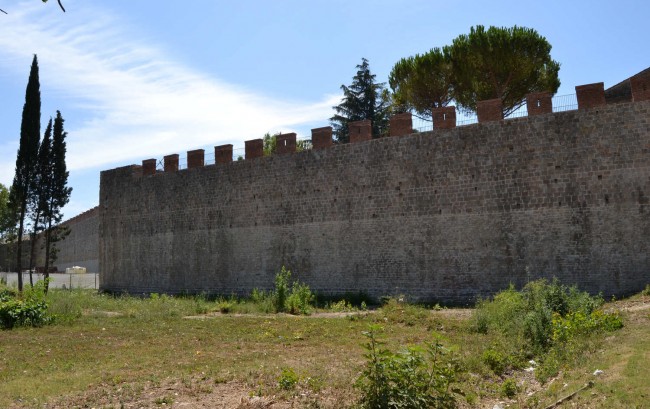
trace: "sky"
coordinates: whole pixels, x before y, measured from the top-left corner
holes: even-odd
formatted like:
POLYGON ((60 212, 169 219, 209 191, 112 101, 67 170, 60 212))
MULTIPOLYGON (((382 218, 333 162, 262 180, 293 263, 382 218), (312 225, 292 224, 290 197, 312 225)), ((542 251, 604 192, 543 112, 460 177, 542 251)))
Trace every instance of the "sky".
POLYGON ((183 2, 144 0, 131 1, 63 0, 65 14, 54 0, 44 4, 39 0, 0 0, 0 40, 0 183, 9 186, 13 179, 25 90, 33 55, 38 54, 42 105, 42 130, 59 109, 66 121, 69 183, 73 190, 70 202, 64 209, 65 220, 99 204, 99 172, 169 154, 204 148, 207 156, 216 145, 233 144, 235 149, 244 147, 244 141, 261 137, 267 132, 297 132, 299 138, 308 138, 312 128, 326 126, 342 96, 340 86, 350 83, 362 58, 367 58, 378 81, 386 82, 392 67, 399 59, 452 43, 453 39, 476 25, 510 27, 515 25, 534 28, 552 44, 551 57, 561 63, 559 95, 574 94, 576 85, 603 82, 607 88, 650 66, 648 22, 650 3, 644 0, 516 2, 512 1, 364 0, 190 0, 183 2))

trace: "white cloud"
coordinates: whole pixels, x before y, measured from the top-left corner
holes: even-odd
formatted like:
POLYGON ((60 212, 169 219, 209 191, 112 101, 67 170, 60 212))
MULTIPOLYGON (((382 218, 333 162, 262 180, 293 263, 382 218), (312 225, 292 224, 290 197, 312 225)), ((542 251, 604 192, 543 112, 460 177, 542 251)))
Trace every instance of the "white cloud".
MULTIPOLYGON (((37 52, 41 69, 41 81, 58 98, 79 110, 74 122, 64 113, 68 133, 68 167, 72 170, 95 168, 126 160, 138 160, 170 153, 181 153, 189 149, 226 143, 242 146, 244 140, 259 137, 269 130, 293 130, 303 124, 318 122, 325 124, 333 106, 341 99, 337 96, 325 96, 322 101, 311 103, 280 101, 256 94, 194 70, 172 59, 153 45, 137 39, 137 33, 127 27, 121 27, 120 19, 101 10, 62 14, 58 9, 33 2, 17 4, 10 14, 2 17, 0 29, 0 67, 16 70, 7 63, 21 57, 30 62, 32 53, 37 52)), ((25 77, 24 66, 16 76, 25 77)), ((4 165, 0 172, 7 172, 4 165)))

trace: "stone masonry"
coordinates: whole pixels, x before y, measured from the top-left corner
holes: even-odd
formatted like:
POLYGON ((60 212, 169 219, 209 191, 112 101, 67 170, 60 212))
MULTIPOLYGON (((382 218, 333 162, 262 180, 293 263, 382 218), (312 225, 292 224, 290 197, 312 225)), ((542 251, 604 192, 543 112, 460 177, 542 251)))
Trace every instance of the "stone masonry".
POLYGON ((554 277, 594 293, 620 296, 639 291, 650 281, 650 100, 601 106, 597 90, 588 87, 588 98, 580 110, 488 122, 391 138, 384 138, 238 162, 144 175, 142 167, 134 165, 101 172, 99 256, 103 291, 246 294, 254 288, 270 289, 276 272, 284 265, 317 292, 328 294, 365 293, 373 297, 404 294, 411 300, 465 303, 507 287, 511 283, 520 286, 533 279, 554 277))

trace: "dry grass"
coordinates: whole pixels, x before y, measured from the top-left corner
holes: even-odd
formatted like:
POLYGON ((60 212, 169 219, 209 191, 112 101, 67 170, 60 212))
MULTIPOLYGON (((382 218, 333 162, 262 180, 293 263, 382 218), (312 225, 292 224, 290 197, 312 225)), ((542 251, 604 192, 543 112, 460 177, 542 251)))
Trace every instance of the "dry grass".
MULTIPOLYGON (((470 404, 462 401, 464 407, 491 407, 499 399, 500 378, 489 374, 476 357, 495 340, 469 330, 467 310, 432 311, 407 305, 394 304, 373 313, 347 314, 301 317, 282 315, 232 315, 211 313, 207 319, 184 319, 214 310, 214 304, 203 300, 161 298, 157 299, 115 298, 84 292, 55 292, 51 296, 52 308, 67 315, 56 324, 40 328, 22 328, 0 332, 0 408, 44 407, 50 408, 93 407, 242 407, 350 407, 358 396, 353 384, 364 362, 361 333, 372 323, 381 323, 385 329, 384 337, 392 348, 438 338, 461 354, 470 374, 464 380, 463 388, 468 392, 470 404), (283 368, 291 368, 300 376, 296 389, 284 390, 277 385, 283 368)), ((650 304, 650 297, 638 297, 619 307, 635 305, 636 309, 625 312, 626 328, 603 340, 594 340, 594 353, 576 363, 577 369, 563 373, 548 386, 534 385, 534 380, 523 372, 510 374, 531 386, 507 402, 514 407, 543 407, 590 379, 596 368, 606 371, 592 390, 578 395, 573 401, 584 407, 641 407, 648 397, 647 377, 640 374, 650 366, 650 310, 637 307, 650 304)))

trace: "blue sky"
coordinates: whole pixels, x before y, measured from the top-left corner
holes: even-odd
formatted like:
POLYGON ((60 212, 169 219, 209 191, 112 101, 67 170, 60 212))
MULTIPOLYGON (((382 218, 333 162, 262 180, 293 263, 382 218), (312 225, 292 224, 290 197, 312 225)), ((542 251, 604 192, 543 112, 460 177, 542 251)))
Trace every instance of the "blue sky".
POLYGON ((68 133, 68 164, 73 195, 64 212, 67 219, 99 203, 99 171, 175 153, 185 156, 185 151, 228 143, 243 148, 245 140, 261 137, 265 132, 294 131, 307 138, 311 128, 327 126, 332 106, 340 102, 340 84, 349 84, 361 57, 367 58, 379 81, 385 81, 396 60, 446 44, 475 25, 524 26, 534 28, 552 44, 552 57, 561 63, 560 77, 562 84, 557 95, 574 93, 574 86, 601 81, 608 87, 650 66, 648 50, 650 3, 645 1, 476 1, 294 0, 196 0, 177 2, 155 0, 119 1, 63 0, 67 12, 63 14, 54 0, 44 4, 39 0, 12 1, 0 0, 0 8, 8 13, 0 16, 0 184, 10 185, 13 177, 26 84, 33 54, 38 54, 40 70, 43 132, 49 116, 61 109, 68 133))

